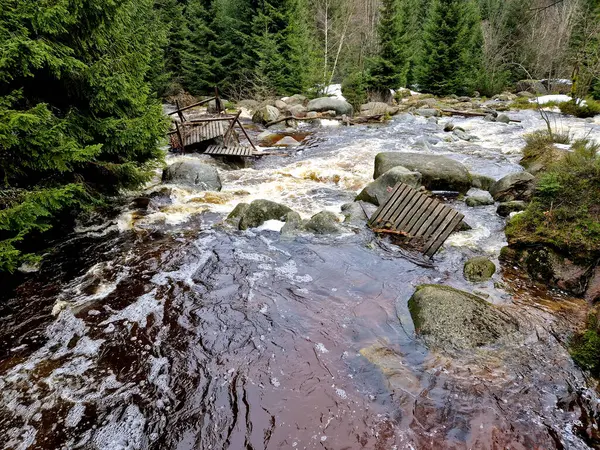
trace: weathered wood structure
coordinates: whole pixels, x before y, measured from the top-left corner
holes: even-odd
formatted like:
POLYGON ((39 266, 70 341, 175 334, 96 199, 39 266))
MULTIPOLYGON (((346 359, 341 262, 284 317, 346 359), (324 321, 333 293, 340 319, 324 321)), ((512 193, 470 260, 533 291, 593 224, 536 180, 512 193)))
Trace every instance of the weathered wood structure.
POLYGON ((403 245, 417 249, 422 252, 425 256, 432 257, 439 249, 452 232, 460 225, 464 216, 436 199, 429 197, 405 184, 399 182, 392 190, 388 200, 378 208, 369 221, 369 226, 376 232, 391 234, 403 245))
POLYGON ((215 96, 182 108, 177 104, 177 109, 168 115, 178 115, 179 121, 174 121, 175 129, 169 133, 171 148, 182 153, 193 151, 214 155, 229 156, 239 156, 246 157, 255 155, 256 148, 239 119, 241 111, 234 115, 224 114, 222 104, 217 90, 215 88, 215 96), (215 102, 216 114, 190 120, 182 112, 211 102, 215 102), (234 137, 234 127, 239 127, 249 143, 251 147, 240 145, 234 137))

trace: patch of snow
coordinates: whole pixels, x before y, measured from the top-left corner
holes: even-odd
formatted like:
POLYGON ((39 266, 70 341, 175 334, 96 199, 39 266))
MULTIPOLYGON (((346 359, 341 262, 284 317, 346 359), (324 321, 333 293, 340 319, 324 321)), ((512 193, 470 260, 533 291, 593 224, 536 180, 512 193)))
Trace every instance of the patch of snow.
POLYGON ((324 95, 327 96, 334 97, 342 100, 346 100, 344 96, 342 95, 342 91, 341 84, 334 84, 327 86, 324 91, 324 95))
POLYGON ((558 102, 556 103, 568 102, 572 100, 572 97, 565 95, 559 94, 561 95, 549 95, 541 96, 533 99, 529 99, 530 103, 539 103, 541 106, 550 102, 558 102))

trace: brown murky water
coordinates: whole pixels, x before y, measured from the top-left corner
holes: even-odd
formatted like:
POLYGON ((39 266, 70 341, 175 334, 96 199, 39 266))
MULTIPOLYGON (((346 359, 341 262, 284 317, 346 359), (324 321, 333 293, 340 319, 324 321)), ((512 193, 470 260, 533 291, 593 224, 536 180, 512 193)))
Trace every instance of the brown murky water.
MULTIPOLYGON (((292 160, 263 160, 253 169, 224 173, 224 191, 219 202, 199 201, 197 194, 180 191, 142 217, 124 211, 117 219, 85 228, 60 244, 38 273, 30 276, 13 292, 4 292, 0 312, 0 447, 8 449, 360 449, 483 449, 586 448, 596 446, 597 400, 584 375, 572 364, 563 344, 586 307, 579 301, 528 287, 512 272, 496 275, 494 282, 473 286, 462 280, 462 262, 476 253, 495 257, 503 242, 502 222, 491 207, 468 209, 456 202, 475 230, 455 234, 434 261, 434 268, 425 268, 383 250, 366 231, 334 237, 303 236, 287 241, 271 230, 240 232, 211 227, 233 204, 269 193, 307 215, 323 208, 334 209, 352 197, 352 186, 368 177, 376 151, 419 145, 422 136, 442 136, 436 125, 420 120, 405 123, 402 118, 389 126, 320 131, 316 143, 292 160), (406 304, 417 284, 442 283, 486 295, 491 302, 504 305, 520 317, 523 340, 513 344, 448 355, 428 351, 416 336, 406 304)), ((499 127, 491 131, 475 121, 464 121, 483 136, 478 144, 424 144, 423 151, 450 153, 478 171, 497 177, 515 170, 515 156, 501 152, 506 142, 517 140, 523 129, 499 127)), ((524 112, 525 127, 537 126, 535 118, 524 112)))

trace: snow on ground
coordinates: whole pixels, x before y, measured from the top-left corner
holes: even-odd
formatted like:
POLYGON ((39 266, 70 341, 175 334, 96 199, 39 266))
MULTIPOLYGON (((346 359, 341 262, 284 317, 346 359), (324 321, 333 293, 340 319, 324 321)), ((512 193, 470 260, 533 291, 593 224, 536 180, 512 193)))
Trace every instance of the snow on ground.
POLYGON ((546 96, 541 96, 530 100, 531 103, 539 103, 541 106, 550 102, 554 102, 558 103, 567 102, 571 101, 572 99, 570 96, 566 95, 544 95, 546 96))
POLYGON ((327 87, 324 92, 324 95, 327 96, 335 97, 342 100, 346 100, 344 96, 342 95, 342 91, 341 84, 332 84, 327 87))

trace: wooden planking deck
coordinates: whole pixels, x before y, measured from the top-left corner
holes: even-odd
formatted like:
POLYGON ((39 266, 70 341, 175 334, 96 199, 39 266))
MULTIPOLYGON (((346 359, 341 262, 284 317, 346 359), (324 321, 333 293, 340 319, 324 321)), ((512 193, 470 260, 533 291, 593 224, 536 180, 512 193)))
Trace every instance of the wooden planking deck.
POLYGON ((230 156, 253 156, 254 153, 252 148, 239 145, 230 146, 226 147, 217 145, 210 145, 204 153, 209 155, 230 156))
POLYGON ((392 190, 390 196, 386 202, 379 207, 369 220, 369 226, 374 229, 383 229, 398 232, 405 237, 404 243, 409 246, 419 248, 424 255, 431 257, 436 253, 445 241, 461 222, 464 216, 446 205, 417 191, 406 184, 398 183, 392 190))
POLYGON ((221 136, 224 136, 225 132, 222 122, 212 121, 213 122, 196 123, 185 126, 182 134, 184 135, 184 145, 188 146, 192 145, 221 136))

